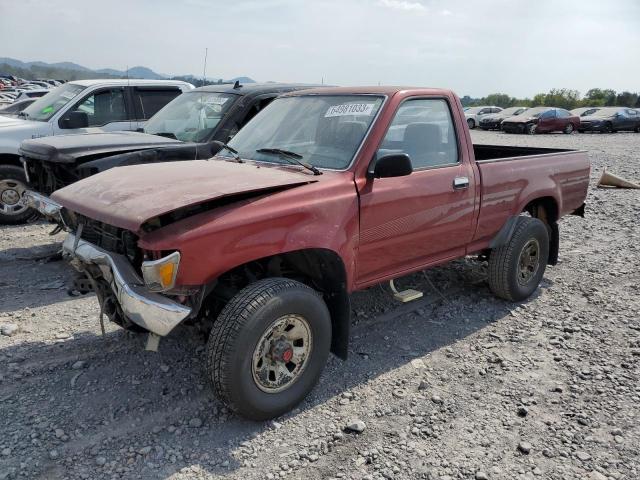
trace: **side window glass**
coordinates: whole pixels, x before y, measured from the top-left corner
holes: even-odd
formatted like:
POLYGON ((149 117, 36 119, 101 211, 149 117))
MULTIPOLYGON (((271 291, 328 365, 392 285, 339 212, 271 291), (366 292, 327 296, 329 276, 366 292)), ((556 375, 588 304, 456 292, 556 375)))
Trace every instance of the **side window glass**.
POLYGON ((241 120, 240 128, 250 121, 255 115, 263 109, 276 98, 276 96, 264 99, 255 102, 251 107, 242 121, 241 120))
POLYGON ((127 120, 127 116, 124 99, 124 90, 120 88, 112 89, 98 91, 92 94, 79 103, 75 109, 86 113, 88 117, 88 126, 101 126, 108 123, 127 120))
POLYGON ((146 90, 140 89, 135 89, 135 94, 138 105, 137 106, 138 111, 137 116, 139 120, 146 120, 150 118, 172 100, 181 94, 181 90, 177 89, 168 89, 164 90, 160 89, 146 90))
POLYGON ((453 165, 458 163, 458 151, 456 135, 449 106, 445 100, 439 99, 418 99, 404 102, 399 108, 387 132, 378 152, 378 156, 394 153, 405 153, 409 155, 414 169, 446 165, 453 165))

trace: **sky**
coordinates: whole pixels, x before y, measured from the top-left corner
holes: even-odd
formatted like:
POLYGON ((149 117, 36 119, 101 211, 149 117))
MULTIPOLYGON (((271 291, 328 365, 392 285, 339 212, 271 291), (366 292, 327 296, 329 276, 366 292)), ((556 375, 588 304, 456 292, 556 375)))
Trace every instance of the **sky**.
POLYGON ((555 88, 572 88, 584 93, 593 87, 640 91, 640 0, 225 0, 0 0, 0 55, 26 61, 71 61, 92 68, 120 68, 142 65, 162 74, 202 74, 205 48, 209 49, 206 76, 228 78, 245 75, 259 81, 323 83, 338 85, 407 85, 451 88, 461 96, 479 97, 496 91, 524 98, 555 88))

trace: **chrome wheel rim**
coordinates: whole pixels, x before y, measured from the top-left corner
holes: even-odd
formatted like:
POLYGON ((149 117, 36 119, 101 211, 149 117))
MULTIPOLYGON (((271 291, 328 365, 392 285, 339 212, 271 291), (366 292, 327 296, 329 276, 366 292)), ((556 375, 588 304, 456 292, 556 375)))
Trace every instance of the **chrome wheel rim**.
POLYGON ((23 212, 28 208, 22 201, 22 194, 26 191, 26 187, 19 181, 11 179, 6 179, 4 180, 0 180, 0 212, 6 215, 17 215, 23 212))
POLYGON ((530 239, 524 246, 520 254, 519 260, 518 283, 521 285, 526 285, 534 278, 538 271, 540 262, 540 247, 539 242, 535 239, 530 239))
POLYGON ((278 393, 292 386, 302 375, 308 363, 312 349, 312 335, 310 326, 306 318, 296 314, 288 314, 277 319, 268 327, 258 342, 252 356, 252 372, 254 381, 260 390, 269 393, 278 393))

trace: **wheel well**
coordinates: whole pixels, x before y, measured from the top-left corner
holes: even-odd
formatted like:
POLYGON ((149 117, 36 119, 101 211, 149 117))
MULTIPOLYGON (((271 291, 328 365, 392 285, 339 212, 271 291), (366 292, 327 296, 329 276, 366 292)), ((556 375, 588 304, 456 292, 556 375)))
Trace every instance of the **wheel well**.
POLYGON ((226 303, 242 288, 262 278, 279 277, 291 278, 309 286, 322 294, 331 315, 332 323, 332 352, 342 359, 347 358, 351 309, 347 286, 346 270, 340 256, 332 250, 324 249, 305 249, 261 258, 238 266, 220 276, 207 287, 206 296, 201 308, 201 317, 207 321, 215 320, 226 303))
POLYGON ((553 197, 543 197, 531 201, 524 207, 523 211, 545 223, 548 229, 550 242, 549 247, 549 255, 548 264, 553 265, 557 265, 559 250, 559 231, 557 222, 559 213, 557 203, 553 197))
POLYGON ((19 167, 23 166, 22 165, 20 161, 20 157, 18 155, 10 154, 0 154, 0 165, 14 165, 19 167))

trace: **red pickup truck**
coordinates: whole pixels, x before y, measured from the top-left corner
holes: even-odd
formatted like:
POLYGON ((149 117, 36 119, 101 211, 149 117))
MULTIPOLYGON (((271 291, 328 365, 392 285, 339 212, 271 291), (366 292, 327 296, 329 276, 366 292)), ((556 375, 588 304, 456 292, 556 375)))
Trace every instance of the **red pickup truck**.
POLYGON ((316 384, 330 351, 342 358, 347 358, 351 292, 474 253, 489 263, 488 283, 494 293, 505 300, 522 301, 536 290, 548 264, 556 264, 559 246, 558 221, 567 214, 583 215, 590 169, 586 153, 559 149, 473 145, 459 100, 451 91, 438 89, 377 87, 316 89, 287 94, 278 98, 246 125, 214 159, 121 167, 92 176, 53 193, 48 208, 58 214, 70 232, 62 248, 77 269, 89 275, 104 314, 123 327, 149 332, 148 348, 156 348, 158 340, 182 322, 198 322, 210 330, 207 352, 207 371, 217 395, 239 413, 257 420, 281 415, 302 400, 316 384))

